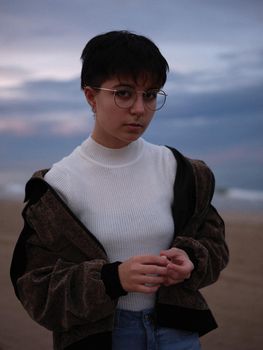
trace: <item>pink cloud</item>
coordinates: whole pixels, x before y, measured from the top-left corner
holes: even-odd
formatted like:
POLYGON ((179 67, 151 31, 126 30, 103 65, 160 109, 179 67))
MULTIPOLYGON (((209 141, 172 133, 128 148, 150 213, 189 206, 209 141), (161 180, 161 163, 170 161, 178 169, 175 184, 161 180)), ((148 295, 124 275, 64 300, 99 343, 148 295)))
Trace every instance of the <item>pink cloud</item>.
POLYGON ((17 135, 29 135, 34 134, 36 130, 35 126, 30 123, 30 124, 25 120, 18 118, 6 119, 8 118, 1 118, 0 121, 0 133, 9 133, 17 135))
POLYGON ((5 134, 3 133, 19 136, 36 135, 43 132, 47 133, 51 135, 66 136, 77 135, 90 132, 92 127, 92 123, 86 120, 86 118, 67 118, 63 119, 59 118, 47 118, 44 116, 35 120, 31 118, 9 118, 5 117, 0 119, 0 134, 5 134))
POLYGON ((83 134, 83 132, 88 134, 91 130, 92 126, 86 119, 75 118, 77 119, 69 119, 57 122, 52 124, 50 128, 51 133, 55 134, 56 135, 67 136, 74 135, 83 134))

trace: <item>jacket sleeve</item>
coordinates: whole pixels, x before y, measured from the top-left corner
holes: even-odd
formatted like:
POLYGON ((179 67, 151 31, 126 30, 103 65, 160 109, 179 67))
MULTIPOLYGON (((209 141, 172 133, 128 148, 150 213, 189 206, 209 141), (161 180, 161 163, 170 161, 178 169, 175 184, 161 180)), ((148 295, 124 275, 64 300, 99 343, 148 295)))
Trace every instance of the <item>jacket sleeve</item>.
POLYGON ((175 246, 186 251, 193 262, 195 267, 190 278, 183 283, 184 287, 189 288, 193 290, 197 290, 213 283, 218 279, 221 271, 228 264, 229 255, 228 248, 225 239, 225 227, 224 222, 214 207, 210 204, 205 214, 200 218, 195 219, 187 225, 181 235, 177 236, 174 242, 174 246, 175 246))
POLYGON ((11 278, 17 295, 24 307, 32 318, 37 322, 48 329, 55 331, 66 331, 72 327, 102 320, 113 314, 117 300, 117 296, 113 297, 107 294, 106 287, 102 277, 102 271, 104 266, 108 265, 107 255, 93 236, 89 235, 87 231, 62 202, 44 182, 34 181, 33 185, 37 184, 38 194, 34 199, 35 188, 31 191, 29 200, 23 211, 24 226, 15 248, 11 265, 11 278), (44 190, 40 193, 39 188, 41 184, 44 190))
MULTIPOLYGON (((37 233, 26 224, 22 234, 28 234, 29 229, 30 235, 25 244, 26 259, 25 270, 16 281, 16 287, 19 299, 31 317, 37 322, 48 329, 55 331, 65 331, 75 326, 103 319, 113 313, 115 302, 106 294, 104 284, 101 278, 101 269, 106 262, 102 259, 93 259, 89 261, 84 259, 64 259, 63 253, 54 251, 44 245, 38 237, 37 233)), ((18 260, 17 265, 22 257, 13 257, 18 260)))
POLYGON ((223 220, 211 203, 214 194, 215 184, 215 179, 212 172, 203 161, 191 160, 194 183, 192 190, 194 194, 194 198, 193 202, 195 203, 193 214, 175 241, 175 245, 180 248, 185 249, 188 253, 195 266, 194 270, 191 275, 190 279, 184 282, 184 286, 193 290, 197 290, 215 282, 219 277, 221 270, 227 265, 229 257, 229 253, 225 238, 225 226, 223 220))

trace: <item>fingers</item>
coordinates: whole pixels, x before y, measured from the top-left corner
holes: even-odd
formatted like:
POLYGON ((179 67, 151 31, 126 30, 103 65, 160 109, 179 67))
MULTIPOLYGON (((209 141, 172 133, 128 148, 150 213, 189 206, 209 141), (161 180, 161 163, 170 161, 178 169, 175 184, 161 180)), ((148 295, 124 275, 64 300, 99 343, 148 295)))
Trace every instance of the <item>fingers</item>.
POLYGON ((167 275, 163 283, 164 286, 168 286, 173 285, 184 282, 184 281, 190 277, 191 273, 188 268, 183 267, 173 264, 171 264, 167 266, 167 275))
POLYGON ((138 279, 138 283, 139 283, 151 286, 156 285, 161 285, 164 281, 166 277, 166 274, 165 276, 153 275, 141 275, 138 279))
POLYGON ((173 264, 169 264, 167 268, 167 274, 171 279, 176 280, 184 280, 189 278, 191 274, 192 270, 192 267, 190 266, 181 266, 173 264))
POLYGON ((161 276, 166 276, 167 272, 167 267, 168 262, 167 258, 162 257, 158 256, 135 256, 126 261, 119 265, 119 276, 121 284, 124 289, 129 292, 134 292, 153 293, 157 291, 160 286, 164 281, 164 278, 161 276))
POLYGON ((194 268, 194 266, 192 262, 185 251, 174 247, 168 250, 163 251, 162 250, 160 254, 163 256, 166 256, 169 261, 167 265, 167 277, 164 283, 166 286, 183 282, 186 279, 190 278, 192 272, 194 268))
POLYGON ((167 268, 165 265, 164 267, 153 265, 137 265, 139 266, 134 266, 134 270, 143 275, 158 275, 163 276, 167 274, 167 268))
POLYGON ((160 252, 160 256, 166 256, 168 259, 173 261, 173 262, 184 258, 188 258, 188 257, 187 253, 184 250, 177 248, 174 247, 168 250, 164 250, 160 252))
POLYGON ((168 260, 167 259, 163 254, 163 256, 153 255, 146 256, 148 255, 144 256, 136 256, 131 259, 135 260, 133 261, 136 262, 147 265, 152 265, 165 266, 168 264, 168 260))
POLYGON ((122 287, 128 292, 155 293, 161 285, 167 286, 183 282, 185 279, 189 278, 194 267, 186 252, 177 248, 172 248, 166 251, 162 251, 160 256, 151 255, 147 256, 136 256, 131 258, 119 265, 119 276, 122 287))

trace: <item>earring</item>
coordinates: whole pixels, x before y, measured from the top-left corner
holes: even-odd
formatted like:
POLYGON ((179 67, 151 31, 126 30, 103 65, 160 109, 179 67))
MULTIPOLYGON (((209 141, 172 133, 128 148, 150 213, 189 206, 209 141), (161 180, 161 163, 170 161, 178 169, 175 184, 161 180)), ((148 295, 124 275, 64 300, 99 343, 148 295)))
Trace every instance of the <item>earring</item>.
POLYGON ((95 105, 91 105, 92 113, 93 113, 93 117, 95 120, 96 116, 96 110, 95 105))

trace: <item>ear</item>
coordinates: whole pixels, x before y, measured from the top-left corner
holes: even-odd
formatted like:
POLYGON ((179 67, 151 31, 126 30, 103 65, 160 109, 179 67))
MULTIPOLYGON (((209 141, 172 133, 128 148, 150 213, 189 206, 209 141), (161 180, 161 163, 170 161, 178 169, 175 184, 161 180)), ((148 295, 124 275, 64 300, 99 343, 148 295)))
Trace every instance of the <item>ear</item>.
POLYGON ((96 91, 90 87, 85 87, 84 89, 84 93, 87 101, 91 107, 93 112, 95 113, 96 111, 96 101, 95 97, 96 95, 96 91))

